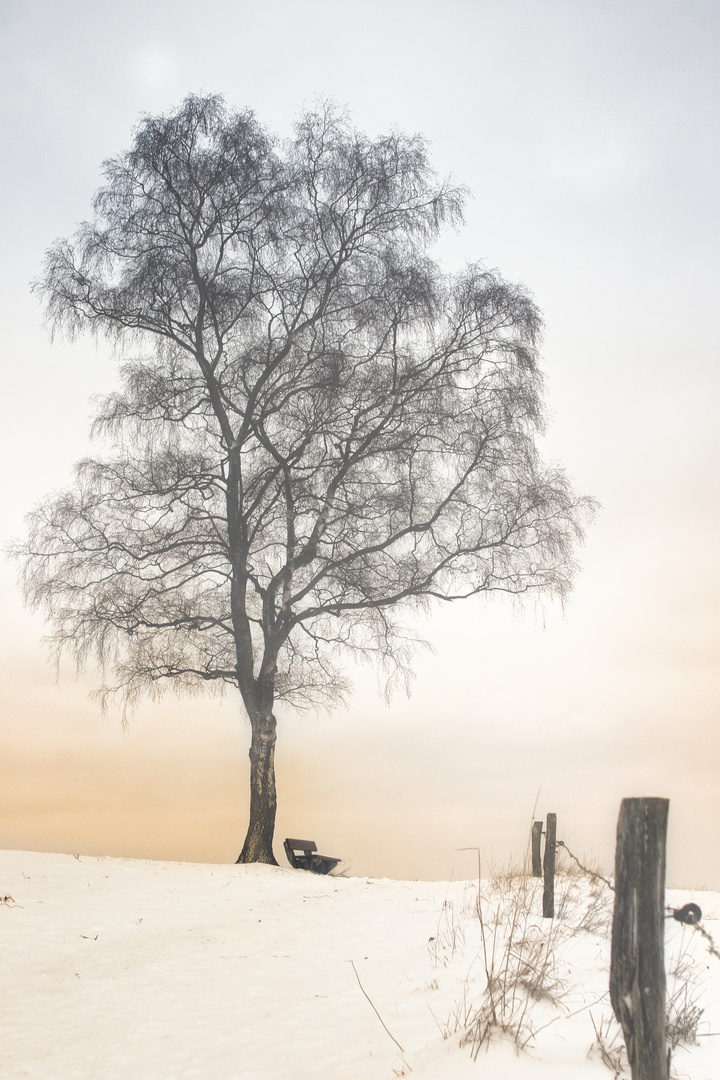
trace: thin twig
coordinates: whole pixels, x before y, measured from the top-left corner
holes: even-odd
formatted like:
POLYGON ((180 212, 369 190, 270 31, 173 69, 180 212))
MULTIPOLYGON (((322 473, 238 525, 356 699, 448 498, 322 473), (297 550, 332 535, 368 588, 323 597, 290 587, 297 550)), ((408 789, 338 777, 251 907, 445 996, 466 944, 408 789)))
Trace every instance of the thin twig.
POLYGON ((350 962, 357 979, 359 987, 380 1021, 384 1029, 403 1054, 406 1052, 394 1037, 387 1027, 374 1004, 362 985, 359 975, 352 959, 351 958, 350 962))
POLYGON ((596 1000, 581 1006, 576 1010, 563 1014, 562 1017, 556 1016, 546 1023, 535 1029, 532 1033, 521 1045, 521 1049, 524 1049, 530 1037, 534 1037, 540 1032, 550 1027, 560 1019, 570 1019, 578 1015, 583 1012, 593 1008, 602 1003, 606 996, 604 992, 596 1000))

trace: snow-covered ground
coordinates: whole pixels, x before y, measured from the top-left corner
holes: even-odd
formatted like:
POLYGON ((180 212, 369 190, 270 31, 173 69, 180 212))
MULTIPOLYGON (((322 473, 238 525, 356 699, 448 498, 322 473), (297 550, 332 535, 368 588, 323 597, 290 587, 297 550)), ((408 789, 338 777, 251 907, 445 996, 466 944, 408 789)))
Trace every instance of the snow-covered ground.
MULTIPOLYGON (((619 1043, 607 996, 611 892, 588 877, 560 876, 555 920, 541 919, 540 881, 506 876, 482 883, 479 919, 477 882, 440 883, 318 876, 284 868, 175 863, 7 851, 0 853, 1 1010, 0 1074, 4 1079, 39 1078, 50 1080, 180 1080, 390 1080, 397 1076, 486 1080, 611 1080, 614 1071, 602 1060, 597 1031, 611 1060, 619 1043), (494 1014, 487 991, 489 970, 494 1014)), ((720 964, 697 931, 668 919, 667 945, 668 991, 686 1021, 700 1010, 697 1045, 678 1045, 673 1055, 673 1075, 698 1080, 720 1079, 720 1025, 720 964)), ((720 894, 668 892, 670 905, 693 899, 704 909, 703 927, 720 942, 720 894)))

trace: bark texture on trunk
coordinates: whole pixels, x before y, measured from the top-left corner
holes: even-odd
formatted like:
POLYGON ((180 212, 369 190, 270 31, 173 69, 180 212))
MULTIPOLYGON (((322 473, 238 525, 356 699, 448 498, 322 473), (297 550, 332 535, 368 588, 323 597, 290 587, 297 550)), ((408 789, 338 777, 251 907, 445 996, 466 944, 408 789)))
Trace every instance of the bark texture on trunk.
POLYGON ((272 850, 277 804, 274 761, 276 738, 276 720, 272 714, 267 717, 253 717, 251 745, 249 755, 251 764, 250 781, 250 813, 248 831, 237 863, 257 862, 278 865, 272 850))
POLYGON ((614 909, 611 951, 610 996, 613 1010, 623 1030, 633 1080, 667 1080, 669 1069, 666 1041, 666 976, 664 956, 666 838, 669 800, 660 798, 629 798, 622 801, 617 830, 614 909))

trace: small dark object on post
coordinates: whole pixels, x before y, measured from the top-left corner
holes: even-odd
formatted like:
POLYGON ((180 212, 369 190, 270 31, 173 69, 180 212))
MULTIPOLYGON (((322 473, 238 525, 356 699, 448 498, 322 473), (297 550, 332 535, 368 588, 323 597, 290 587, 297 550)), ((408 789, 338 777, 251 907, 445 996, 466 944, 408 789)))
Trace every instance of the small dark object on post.
POLYGON ((674 920, 689 925, 695 925, 701 921, 702 917, 702 912, 699 906, 694 903, 688 903, 678 909, 672 909, 671 913, 674 920))
POLYGON ((310 841, 286 838, 284 842, 284 848, 289 862, 292 867, 326 875, 340 863, 341 859, 318 855, 316 843, 310 841))

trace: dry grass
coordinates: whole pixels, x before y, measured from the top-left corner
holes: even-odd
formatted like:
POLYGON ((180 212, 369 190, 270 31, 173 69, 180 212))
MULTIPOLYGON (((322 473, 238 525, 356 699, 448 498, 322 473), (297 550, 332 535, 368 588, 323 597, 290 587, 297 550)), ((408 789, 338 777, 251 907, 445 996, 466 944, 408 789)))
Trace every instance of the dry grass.
MULTIPOLYGON (((678 985, 667 1003, 666 1016, 666 1029, 668 1061, 671 1062, 673 1053, 678 1046, 690 1046, 697 1045, 698 1028, 703 1011, 697 1004, 698 984, 685 982, 678 985)), ((596 1037, 587 1056, 598 1054, 605 1065, 612 1072, 614 1080, 627 1080, 630 1076, 629 1065, 621 1027, 613 1015, 609 1013, 602 1016, 598 1023, 592 1018, 596 1037)))
POLYGON ((437 933, 433 946, 436 963, 447 963, 466 942, 464 926, 468 919, 478 920, 481 934, 481 953, 475 960, 481 963, 486 979, 479 1004, 470 1000, 470 983, 466 978, 462 994, 441 1029, 445 1037, 462 1030, 461 1045, 470 1047, 474 1057, 496 1037, 510 1037, 520 1049, 531 1041, 535 1033, 532 1017, 533 1006, 541 1001, 557 1007, 564 988, 556 963, 555 932, 553 926, 544 931, 535 913, 538 893, 536 881, 514 868, 494 876, 491 882, 466 889, 462 904, 457 907, 446 901, 440 914, 437 933))
POLYGON ((458 913, 452 901, 446 899, 440 911, 435 936, 430 940, 429 950, 435 966, 441 965, 446 966, 455 956, 465 943, 465 936, 462 919, 462 910, 458 913))
MULTIPOLYGON (((573 1000, 583 1000, 583 987, 572 985, 572 971, 562 958, 566 947, 578 933, 610 941, 614 895, 602 878, 569 866, 561 869, 556 876, 554 920, 541 919, 542 882, 515 868, 495 873, 492 879, 467 887, 461 902, 445 901, 439 916, 437 934, 430 947, 436 966, 445 966, 462 952, 470 935, 469 921, 479 924, 481 946, 470 967, 460 995, 440 1029, 446 1038, 461 1032, 461 1045, 468 1047, 474 1058, 496 1038, 510 1039, 520 1051, 532 1046, 539 1031, 569 1013, 573 1000), (479 989, 478 966, 482 969, 485 981, 479 989)), ((693 959, 681 939, 669 972, 667 1018, 668 1049, 695 1044, 702 1011, 698 1003, 699 985, 693 959)), ((601 993, 594 1004, 581 1006, 589 1011, 595 1036, 588 1056, 599 1056, 616 1080, 629 1076, 627 1058, 621 1029, 611 1011, 606 993, 601 993)))
POLYGON ((704 1010, 698 1004, 701 988, 700 973, 691 951, 693 935, 689 936, 683 932, 679 940, 676 956, 671 961, 668 982, 668 996, 666 1010, 666 1036, 670 1061, 678 1046, 690 1047, 698 1044, 698 1029, 704 1010))
POLYGON ((597 1023, 591 1012, 591 1018, 596 1037, 588 1053, 588 1057, 593 1057, 596 1053, 600 1056, 603 1063, 613 1074, 614 1080, 618 1080, 627 1075, 628 1059, 621 1028, 613 1016, 603 1016, 597 1023))

